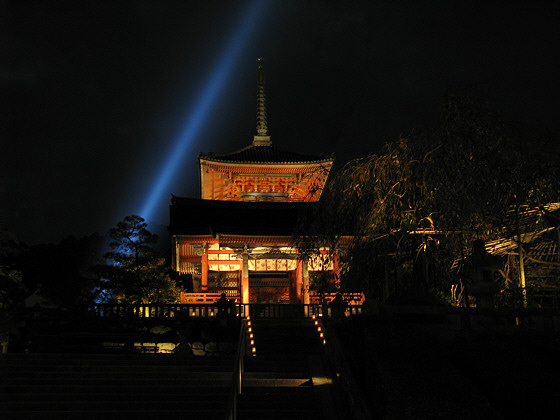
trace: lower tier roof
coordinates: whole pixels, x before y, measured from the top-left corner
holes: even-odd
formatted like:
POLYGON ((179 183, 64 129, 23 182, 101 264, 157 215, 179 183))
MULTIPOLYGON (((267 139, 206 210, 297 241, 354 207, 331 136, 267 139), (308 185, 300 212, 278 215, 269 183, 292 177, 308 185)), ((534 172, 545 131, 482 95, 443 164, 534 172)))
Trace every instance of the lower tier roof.
POLYGON ((299 225, 310 218, 317 203, 311 202, 250 202, 206 200, 173 196, 170 208, 170 221, 169 230, 172 235, 204 235, 211 234, 215 236, 220 234, 239 235, 264 235, 287 236, 293 235, 299 225))

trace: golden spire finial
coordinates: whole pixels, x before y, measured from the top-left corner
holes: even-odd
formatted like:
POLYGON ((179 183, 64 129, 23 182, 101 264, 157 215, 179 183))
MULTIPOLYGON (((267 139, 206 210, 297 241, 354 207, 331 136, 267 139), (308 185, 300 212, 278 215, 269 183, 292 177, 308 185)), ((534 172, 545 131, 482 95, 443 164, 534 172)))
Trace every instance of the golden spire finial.
POLYGON ((263 60, 260 56, 258 59, 257 86, 257 134, 254 138, 253 145, 271 145, 270 137, 267 133, 268 129, 267 125, 266 102, 265 92, 264 89, 265 81, 263 65, 263 60))

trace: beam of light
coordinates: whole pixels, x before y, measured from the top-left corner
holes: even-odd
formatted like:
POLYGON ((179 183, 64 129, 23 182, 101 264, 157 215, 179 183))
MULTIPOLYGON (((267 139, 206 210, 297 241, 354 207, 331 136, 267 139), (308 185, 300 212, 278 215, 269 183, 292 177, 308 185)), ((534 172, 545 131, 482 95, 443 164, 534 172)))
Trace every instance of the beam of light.
POLYGON ((212 108, 224 86, 228 76, 232 71, 241 52, 250 39, 251 34, 263 14, 268 2, 261 0, 252 0, 242 15, 240 20, 213 72, 207 81, 203 90, 195 102, 194 108, 169 151, 157 176, 143 202, 139 215, 146 220, 150 220, 157 206, 163 202, 164 194, 169 193, 166 189, 176 173, 179 165, 183 160, 185 154, 204 126, 211 114, 212 108))

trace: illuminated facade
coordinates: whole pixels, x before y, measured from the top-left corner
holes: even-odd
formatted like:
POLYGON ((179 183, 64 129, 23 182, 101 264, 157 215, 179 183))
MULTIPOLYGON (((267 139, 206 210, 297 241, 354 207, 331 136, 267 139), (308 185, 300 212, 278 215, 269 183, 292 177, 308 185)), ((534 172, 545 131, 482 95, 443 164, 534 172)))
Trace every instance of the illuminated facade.
POLYGON ((199 153, 199 160, 201 197, 197 199, 173 197, 170 213, 170 228, 173 244, 173 267, 178 273, 192 275, 194 292, 223 292, 246 303, 309 303, 309 272, 316 270, 338 271, 336 260, 324 265, 315 260, 303 261, 297 257, 297 250, 292 247, 292 236, 299 220, 311 213, 320 196, 333 164, 335 158, 304 155, 283 150, 274 146, 268 133, 262 61, 259 60, 257 84, 257 132, 251 145, 235 152, 226 154, 199 153))

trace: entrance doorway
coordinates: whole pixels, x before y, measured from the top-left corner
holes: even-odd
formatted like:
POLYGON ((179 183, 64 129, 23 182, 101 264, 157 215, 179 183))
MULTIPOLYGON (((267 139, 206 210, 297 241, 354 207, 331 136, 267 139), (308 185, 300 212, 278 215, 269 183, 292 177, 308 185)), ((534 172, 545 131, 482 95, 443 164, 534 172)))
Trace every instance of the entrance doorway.
POLYGON ((249 274, 249 303, 290 303, 290 280, 288 272, 255 272, 249 274))

